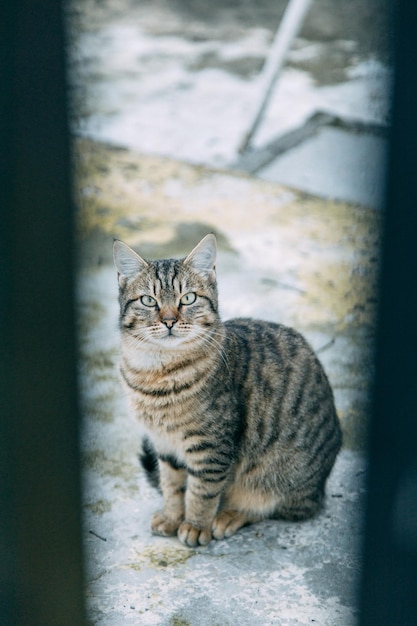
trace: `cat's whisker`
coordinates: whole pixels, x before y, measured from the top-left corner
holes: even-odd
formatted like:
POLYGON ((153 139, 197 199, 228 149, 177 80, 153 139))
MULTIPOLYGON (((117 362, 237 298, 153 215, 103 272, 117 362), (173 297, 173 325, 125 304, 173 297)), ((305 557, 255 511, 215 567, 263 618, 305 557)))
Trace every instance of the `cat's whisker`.
POLYGON ((201 332, 196 335, 196 338, 201 339, 210 349, 212 345, 216 348, 226 367, 230 371, 228 362, 224 350, 223 345, 218 341, 211 335, 208 335, 202 332, 201 332))

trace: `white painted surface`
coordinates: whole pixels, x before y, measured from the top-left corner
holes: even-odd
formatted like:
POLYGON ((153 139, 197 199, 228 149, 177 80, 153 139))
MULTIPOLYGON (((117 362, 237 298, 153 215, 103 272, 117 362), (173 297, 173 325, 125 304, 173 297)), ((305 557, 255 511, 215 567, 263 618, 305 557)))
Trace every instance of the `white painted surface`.
POLYGON ((260 178, 285 184, 310 193, 332 199, 343 200, 375 208, 382 208, 384 192, 384 177, 386 157, 385 153, 386 143, 384 139, 368 134, 357 134, 330 127, 321 129, 316 136, 305 141, 297 147, 287 152, 257 173, 260 178))

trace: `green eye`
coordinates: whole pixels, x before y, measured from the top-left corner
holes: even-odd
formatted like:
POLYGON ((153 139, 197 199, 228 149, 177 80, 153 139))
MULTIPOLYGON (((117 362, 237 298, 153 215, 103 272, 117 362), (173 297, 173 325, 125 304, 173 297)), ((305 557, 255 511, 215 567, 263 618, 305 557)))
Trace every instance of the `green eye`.
POLYGON ((189 305, 194 303, 196 299, 197 296, 196 295, 194 292, 190 292, 182 296, 180 300, 181 304, 185 305, 189 305))
POLYGON ((147 306, 148 307, 154 307, 156 304, 156 300, 151 296, 147 295, 143 295, 140 299, 143 305, 147 306))

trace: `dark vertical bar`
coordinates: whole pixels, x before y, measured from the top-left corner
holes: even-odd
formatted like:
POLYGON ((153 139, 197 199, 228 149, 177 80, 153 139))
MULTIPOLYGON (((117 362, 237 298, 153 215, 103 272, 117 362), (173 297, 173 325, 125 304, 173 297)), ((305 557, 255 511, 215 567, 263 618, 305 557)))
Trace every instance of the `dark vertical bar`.
POLYGON ((12 282, 11 255, 11 237, 9 229, 11 214, 11 164, 8 156, 11 149, 11 138, 10 128, 13 106, 10 92, 12 80, 11 57, 11 43, 14 19, 11 3, 0 4, 0 84, 4 86, 0 91, 0 305, 0 623, 13 625, 17 623, 16 570, 16 544, 14 532, 14 482, 12 472, 14 460, 11 448, 13 429, 12 401, 10 390, 13 374, 9 365, 12 354, 12 346, 10 337, 12 314, 10 309, 9 296, 12 282))
POLYGON ((78 418, 77 410, 75 333, 73 297, 73 221, 71 195, 70 160, 65 73, 65 59, 62 2, 58 0, 15 0, 0 3, 1 42, 0 93, 1 189, 0 270, 0 459, 1 480, 0 551, 0 623, 5 625, 74 626, 84 624, 79 493, 78 418))
POLYGON ((415 626, 417 622, 417 88, 417 3, 401 0, 397 4, 395 43, 395 77, 393 107, 393 118, 387 191, 387 210, 386 214, 377 351, 375 397, 370 433, 370 466, 361 603, 361 625, 366 626, 415 626))

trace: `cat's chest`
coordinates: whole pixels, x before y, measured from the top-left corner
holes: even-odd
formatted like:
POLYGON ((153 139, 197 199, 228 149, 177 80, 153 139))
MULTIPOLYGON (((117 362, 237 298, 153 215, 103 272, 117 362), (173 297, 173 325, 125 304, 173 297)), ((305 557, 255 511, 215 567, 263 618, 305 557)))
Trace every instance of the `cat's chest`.
POLYGON ((122 345, 122 363, 124 363, 130 368, 135 371, 146 373, 157 371, 164 367, 164 362, 167 362, 168 357, 160 351, 141 349, 135 349, 127 345, 122 345))
POLYGON ((120 371, 134 414, 141 423, 168 445, 172 445, 172 440, 181 438, 181 432, 185 424, 192 422, 201 412, 203 401, 201 390, 204 381, 199 379, 190 369, 178 367, 173 371, 168 371, 161 369, 136 369, 139 363, 126 360, 122 361, 120 371))
POLYGON ((176 359, 164 360, 161 354, 141 351, 140 353, 124 352, 121 364, 121 373, 127 389, 131 407, 135 416, 145 429, 157 448, 162 453, 175 453, 182 461, 187 433, 194 431, 204 422, 210 397, 209 393, 211 376, 205 355, 201 358, 193 358, 188 354, 176 359))
POLYGON ((202 387, 207 383, 210 377, 210 364, 204 355, 192 355, 185 353, 169 353, 162 351, 142 350, 131 350, 127 349, 123 351, 120 365, 121 373, 131 395, 135 396, 138 403, 152 413, 152 408, 157 413, 168 411, 176 414, 181 412, 190 401, 195 401, 197 396, 201 396, 202 387))
POLYGON ((145 428, 146 435, 152 442, 159 456, 160 455, 168 455, 173 456, 181 463, 186 463, 184 445, 184 439, 180 433, 168 433, 158 429, 151 429, 145 428))

